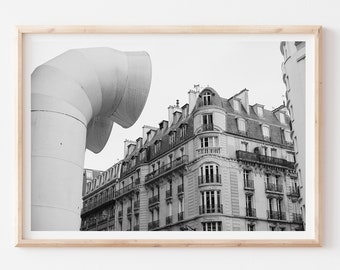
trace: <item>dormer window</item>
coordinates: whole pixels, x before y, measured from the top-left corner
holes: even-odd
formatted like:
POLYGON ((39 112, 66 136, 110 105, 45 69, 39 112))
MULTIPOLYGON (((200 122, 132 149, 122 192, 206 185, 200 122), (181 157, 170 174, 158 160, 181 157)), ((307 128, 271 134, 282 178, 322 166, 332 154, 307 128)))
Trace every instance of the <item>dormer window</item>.
POLYGON ((180 137, 183 138, 186 136, 187 130, 187 126, 188 125, 184 124, 180 127, 180 137))
POLYGON ((246 134, 246 124, 244 119, 242 118, 238 118, 237 121, 238 129, 239 133, 244 134, 246 134))
POLYGON ((155 151, 155 154, 159 152, 161 147, 161 141, 159 140, 155 142, 154 151, 155 149, 154 153, 155 151))
POLYGON ((205 92, 202 96, 203 101, 203 105, 211 105, 211 92, 207 91, 208 92, 205 92))
POLYGON ((175 131, 171 131, 169 135, 169 143, 171 147, 175 142, 176 138, 176 132, 175 131))
POLYGON ((270 133, 269 126, 264 124, 262 126, 262 130, 263 136, 265 140, 270 140, 270 133))

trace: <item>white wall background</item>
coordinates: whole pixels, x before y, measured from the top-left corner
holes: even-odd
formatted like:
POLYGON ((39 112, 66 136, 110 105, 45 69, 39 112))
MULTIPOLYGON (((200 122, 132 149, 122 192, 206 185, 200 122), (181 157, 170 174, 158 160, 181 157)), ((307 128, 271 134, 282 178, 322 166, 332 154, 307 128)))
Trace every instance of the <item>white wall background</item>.
POLYGON ((340 115, 340 75, 340 58, 339 51, 340 45, 339 10, 338 1, 287 0, 283 1, 264 0, 196 1, 175 0, 161 1, 153 0, 135 1, 91 0, 57 0, 53 1, 39 0, 17 0, 7 1, 3 0, 0 4, 0 106, 2 125, 0 136, 0 167, 2 176, 0 182, 0 269, 106 269, 122 268, 127 269, 172 269, 176 267, 180 269, 294 269, 339 269, 340 259, 340 212, 338 206, 340 202, 340 185, 336 168, 340 160, 340 122, 337 116, 340 115), (54 25, 90 24, 94 25, 117 24, 124 25, 217 24, 244 25, 293 25, 316 24, 323 25, 323 79, 322 104, 322 149, 321 153, 323 189, 322 211, 323 215, 323 248, 211 248, 207 249, 151 248, 134 249, 130 248, 14 248, 14 208, 15 144, 14 137, 16 109, 14 105, 15 90, 15 25, 54 25))

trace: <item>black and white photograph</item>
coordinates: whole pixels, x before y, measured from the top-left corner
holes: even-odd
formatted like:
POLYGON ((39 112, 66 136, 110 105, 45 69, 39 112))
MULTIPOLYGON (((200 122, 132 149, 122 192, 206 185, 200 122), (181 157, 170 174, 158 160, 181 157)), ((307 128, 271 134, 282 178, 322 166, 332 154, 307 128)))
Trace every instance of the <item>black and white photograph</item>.
POLYGON ((31 161, 25 167, 30 172, 24 191, 25 230, 35 235, 50 233, 77 233, 86 238, 100 232, 100 239, 130 238, 163 236, 214 239, 307 239, 315 229, 315 152, 313 148, 315 137, 314 47, 313 36, 308 35, 184 34, 98 34, 66 35, 39 34, 26 36, 23 50, 25 122, 30 130, 24 141, 29 142, 27 158, 31 161))

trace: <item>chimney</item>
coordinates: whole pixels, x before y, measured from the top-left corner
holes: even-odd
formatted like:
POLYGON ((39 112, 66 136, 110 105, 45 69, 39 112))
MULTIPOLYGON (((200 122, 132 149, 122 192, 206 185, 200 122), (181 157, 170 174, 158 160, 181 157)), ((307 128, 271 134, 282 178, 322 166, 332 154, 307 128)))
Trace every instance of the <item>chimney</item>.
POLYGON ((148 137, 148 133, 151 129, 156 130, 156 128, 151 126, 144 125, 142 128, 143 134, 143 140, 142 144, 143 144, 147 141, 148 137))
POLYGON ((172 126, 173 120, 174 106, 171 106, 171 104, 168 108, 168 124, 170 128, 171 124, 172 126))
MULTIPOLYGON (((199 91, 195 90, 189 90, 188 94, 189 96, 189 109, 188 113, 190 114, 194 108, 196 103, 197 98, 199 93, 199 91)), ((195 88, 197 88, 196 86, 195 84, 195 88)))
POLYGON ((183 118, 186 118, 188 115, 189 105, 187 102, 186 104, 182 106, 182 112, 183 118))
POLYGON ((129 150, 130 150, 129 147, 131 144, 135 145, 135 141, 127 140, 127 138, 124 142, 124 157, 126 157, 129 153, 130 155, 129 150))
POLYGON ((248 115, 249 113, 249 103, 248 92, 249 90, 245 88, 245 89, 242 90, 237 96, 237 98, 239 98, 241 103, 246 111, 248 115))

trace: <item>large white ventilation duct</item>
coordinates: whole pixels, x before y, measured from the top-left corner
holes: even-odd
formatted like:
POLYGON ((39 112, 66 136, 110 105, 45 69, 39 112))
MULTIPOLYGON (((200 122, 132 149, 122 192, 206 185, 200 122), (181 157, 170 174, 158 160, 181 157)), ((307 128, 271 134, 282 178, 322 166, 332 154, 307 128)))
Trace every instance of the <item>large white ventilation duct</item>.
POLYGON ((65 230, 80 230, 80 217, 83 168, 86 148, 96 153, 100 152, 104 147, 110 135, 113 123, 117 123, 125 128, 132 126, 140 115, 146 102, 151 82, 151 63, 149 55, 145 52, 122 52, 108 48, 87 48, 70 50, 36 68, 32 74, 31 79, 32 102, 31 107, 31 123, 32 133, 31 166, 32 170, 31 179, 31 229, 42 231, 65 230))

